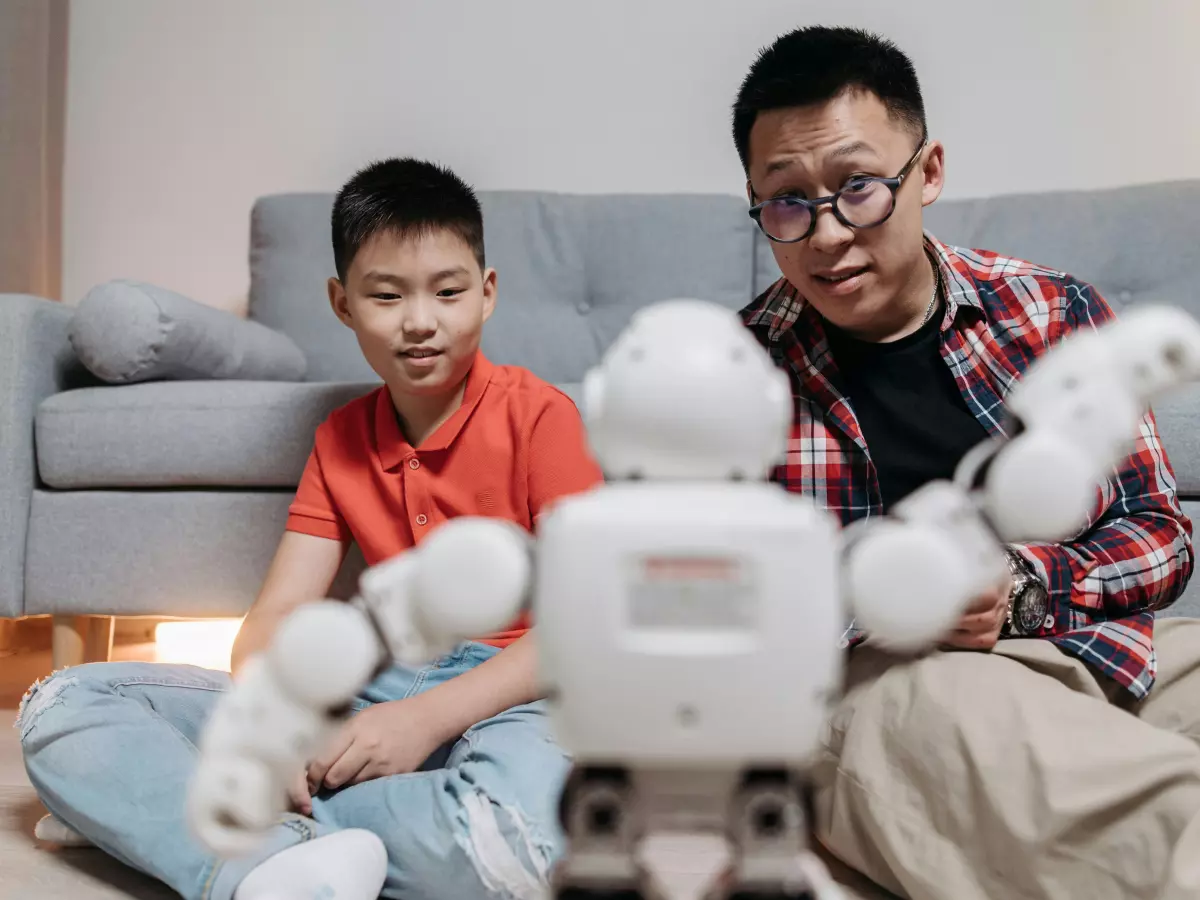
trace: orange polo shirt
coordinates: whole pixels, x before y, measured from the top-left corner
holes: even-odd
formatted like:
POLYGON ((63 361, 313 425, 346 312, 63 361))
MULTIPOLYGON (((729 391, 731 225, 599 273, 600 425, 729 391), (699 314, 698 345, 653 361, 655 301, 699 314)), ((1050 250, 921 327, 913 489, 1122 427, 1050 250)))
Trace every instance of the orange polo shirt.
MULTIPOLYGON (((520 367, 494 366, 480 351, 468 375, 461 407, 418 448, 413 448, 403 435, 388 389, 383 387, 336 410, 316 431, 314 446, 289 512, 288 530, 359 545, 367 565, 374 565, 416 545, 437 526, 456 516, 477 515, 508 519, 532 532, 537 516, 555 499, 592 488, 602 481, 602 473, 590 453, 580 415, 570 397, 520 367)), ((529 629, 528 617, 524 614, 506 630, 480 639, 487 643, 506 647, 529 629)))

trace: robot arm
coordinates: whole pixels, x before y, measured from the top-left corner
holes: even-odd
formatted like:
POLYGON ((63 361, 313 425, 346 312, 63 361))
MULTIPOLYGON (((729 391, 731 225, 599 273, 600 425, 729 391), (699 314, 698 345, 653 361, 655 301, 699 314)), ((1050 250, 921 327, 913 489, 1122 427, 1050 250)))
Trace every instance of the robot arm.
POLYGON ((1146 307, 1094 330, 1075 332, 1033 364, 1005 401, 1017 427, 1010 437, 985 442, 964 457, 952 481, 932 482, 904 499, 885 519, 847 531, 844 556, 848 599, 860 626, 899 650, 914 650, 928 645, 951 626, 967 602, 1005 578, 1004 544, 1023 540, 1062 541, 1084 529, 1100 483, 1131 449, 1147 406, 1158 396, 1188 381, 1200 380, 1200 323, 1185 312, 1171 307, 1146 307))
POLYGON ((1099 485, 1131 450, 1144 414, 1155 399, 1183 384, 1200 378, 1200 324, 1191 315, 1170 306, 1136 309, 1096 330, 1075 332, 1034 364, 1005 401, 1018 426, 1017 433, 1006 443, 985 445, 962 460, 954 480, 977 494, 981 505, 1000 538, 1006 541, 1065 541, 1084 527, 1099 485))
POLYGON ((359 596, 348 604, 328 600, 303 605, 283 622, 266 650, 246 661, 230 692, 219 702, 201 738, 198 766, 189 790, 188 817, 198 838, 213 852, 228 857, 248 851, 286 809, 288 781, 304 768, 343 721, 356 694, 392 660, 417 666, 450 651, 461 640, 498 630, 513 620, 528 601, 532 565, 531 538, 514 523, 466 516, 443 525, 417 548, 363 572, 359 596))

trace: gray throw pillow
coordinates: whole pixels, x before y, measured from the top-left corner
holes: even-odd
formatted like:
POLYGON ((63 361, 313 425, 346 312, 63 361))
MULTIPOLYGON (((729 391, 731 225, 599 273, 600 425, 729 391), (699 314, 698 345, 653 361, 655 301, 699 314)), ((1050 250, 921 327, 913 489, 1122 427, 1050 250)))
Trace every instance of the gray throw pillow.
POLYGON ((71 343, 81 362, 97 377, 109 383, 129 383, 153 380, 205 380, 209 379, 303 381, 307 367, 305 356, 290 338, 259 323, 202 304, 174 292, 153 285, 130 280, 116 280, 96 286, 81 300, 68 329, 71 343))

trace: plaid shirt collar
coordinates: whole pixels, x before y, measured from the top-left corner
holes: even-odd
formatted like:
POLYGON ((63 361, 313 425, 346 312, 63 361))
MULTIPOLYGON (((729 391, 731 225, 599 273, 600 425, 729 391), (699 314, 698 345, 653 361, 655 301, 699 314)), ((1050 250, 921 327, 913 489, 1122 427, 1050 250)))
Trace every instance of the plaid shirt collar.
MULTIPOLYGON (((829 413, 829 422, 863 451, 867 452, 865 440, 841 386, 822 318, 813 305, 785 278, 781 278, 741 313, 745 324, 756 332, 778 365, 790 367, 799 378, 803 394, 829 413)), ((944 333, 958 321, 985 317, 984 303, 979 294, 979 285, 968 263, 953 250, 926 231, 924 241, 925 251, 939 268, 946 304, 940 328, 944 333)), ((1001 421, 987 412, 1000 406, 999 395, 988 385, 982 385, 983 404, 972 409, 990 434, 1003 433, 1001 421)))
MULTIPOLYGON (((820 316, 803 295, 785 278, 781 279, 759 298, 758 303, 744 311, 746 326, 766 333, 769 344, 777 344, 790 333, 801 332, 807 339, 807 355, 817 369, 827 367, 832 358, 820 316), (793 329, 803 316, 802 329, 793 329)), ((935 262, 941 275, 943 290, 947 303, 941 329, 949 328, 964 309, 983 314, 984 306, 978 292, 978 285, 968 263, 930 233, 924 232, 924 247, 929 258, 935 262)))

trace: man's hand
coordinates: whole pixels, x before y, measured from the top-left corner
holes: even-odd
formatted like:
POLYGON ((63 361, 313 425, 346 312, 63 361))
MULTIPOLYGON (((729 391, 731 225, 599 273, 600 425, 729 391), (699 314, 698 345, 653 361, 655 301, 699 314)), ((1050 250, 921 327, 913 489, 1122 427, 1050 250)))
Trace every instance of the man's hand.
POLYGON ((957 624, 941 640, 941 646, 945 648, 982 651, 991 651, 998 642, 1001 630, 1007 618, 1008 598, 1012 582, 1006 578, 1001 584, 977 598, 967 609, 957 624))
POLYGON ((388 775, 412 773, 440 746, 449 738, 440 733, 436 719, 428 713, 427 695, 417 695, 410 698, 373 705, 354 715, 343 727, 323 753, 309 765, 306 786, 313 795, 321 789, 334 789, 388 775))

